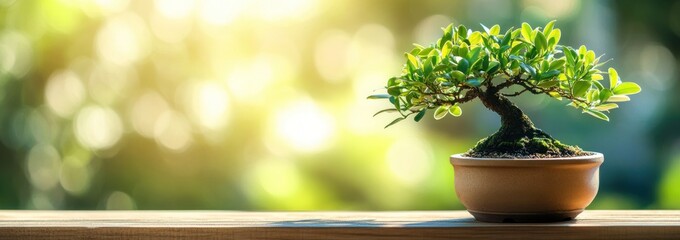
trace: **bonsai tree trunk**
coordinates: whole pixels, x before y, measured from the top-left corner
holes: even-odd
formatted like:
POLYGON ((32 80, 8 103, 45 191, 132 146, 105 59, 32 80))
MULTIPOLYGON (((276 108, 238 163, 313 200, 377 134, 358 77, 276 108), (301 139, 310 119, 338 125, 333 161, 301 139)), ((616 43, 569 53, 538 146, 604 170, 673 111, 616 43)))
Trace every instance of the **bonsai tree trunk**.
POLYGON ((485 107, 496 113, 500 116, 501 124, 500 129, 492 135, 480 141, 468 154, 473 156, 500 157, 541 157, 577 155, 584 154, 580 148, 566 145, 559 142, 546 133, 539 129, 535 128, 532 122, 527 115, 506 97, 501 95, 498 91, 492 89, 479 93, 479 98, 485 107))

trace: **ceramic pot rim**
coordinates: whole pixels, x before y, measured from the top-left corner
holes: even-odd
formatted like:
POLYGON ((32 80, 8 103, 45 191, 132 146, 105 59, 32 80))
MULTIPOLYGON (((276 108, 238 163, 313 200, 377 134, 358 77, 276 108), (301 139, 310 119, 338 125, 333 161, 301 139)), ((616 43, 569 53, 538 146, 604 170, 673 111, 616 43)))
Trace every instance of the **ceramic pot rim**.
POLYGON ((452 165, 467 166, 535 166, 558 165, 563 165, 600 164, 604 161, 604 157, 602 153, 596 152, 588 152, 592 155, 571 157, 555 158, 521 158, 517 159, 503 158, 478 158, 461 156, 464 154, 455 154, 450 156, 450 161, 452 165))

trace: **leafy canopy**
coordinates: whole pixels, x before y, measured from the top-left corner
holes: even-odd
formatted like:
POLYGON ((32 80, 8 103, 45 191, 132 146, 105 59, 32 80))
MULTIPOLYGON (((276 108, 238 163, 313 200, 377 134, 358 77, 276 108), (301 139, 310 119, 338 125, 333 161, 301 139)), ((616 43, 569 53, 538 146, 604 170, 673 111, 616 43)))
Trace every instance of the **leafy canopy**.
POLYGON ((376 115, 385 112, 398 112, 401 116, 390 123, 386 127, 406 119, 410 115, 415 114, 414 121, 420 121, 428 110, 434 109, 434 119, 441 119, 447 115, 460 116, 463 112, 459 105, 476 98, 485 91, 506 89, 512 86, 519 86, 519 91, 511 93, 500 93, 506 97, 517 96, 524 93, 545 94, 559 100, 565 99, 569 101, 569 105, 602 120, 610 120, 604 112, 618 107, 617 102, 630 101, 629 95, 641 92, 640 86, 632 82, 623 82, 614 68, 610 68, 605 72, 599 68, 608 61, 600 61, 602 57, 582 45, 577 49, 559 44, 561 33, 560 29, 554 27, 554 19, 542 28, 533 28, 527 23, 523 23, 520 29, 511 28, 502 33, 499 24, 489 28, 483 25, 484 31, 473 31, 461 25, 455 28, 452 24, 442 29, 444 34, 436 43, 426 46, 415 44, 411 51, 404 54, 406 62, 401 75, 388 79, 386 88, 387 94, 373 94, 368 99, 388 99, 394 107, 379 111, 376 115), (608 75, 608 82, 603 84, 604 75, 608 75))

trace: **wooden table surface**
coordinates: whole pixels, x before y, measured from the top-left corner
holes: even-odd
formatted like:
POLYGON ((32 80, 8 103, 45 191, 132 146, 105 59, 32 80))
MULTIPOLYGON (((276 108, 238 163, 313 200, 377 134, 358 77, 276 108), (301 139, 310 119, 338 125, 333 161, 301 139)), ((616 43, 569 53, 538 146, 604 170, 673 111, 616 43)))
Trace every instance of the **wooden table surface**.
POLYGON ((0 210, 0 239, 170 239, 174 238, 195 239, 680 239, 680 211, 585 211, 574 221, 544 224, 481 223, 476 221, 466 211, 417 211, 395 212, 251 212, 229 211, 40 211, 0 210))

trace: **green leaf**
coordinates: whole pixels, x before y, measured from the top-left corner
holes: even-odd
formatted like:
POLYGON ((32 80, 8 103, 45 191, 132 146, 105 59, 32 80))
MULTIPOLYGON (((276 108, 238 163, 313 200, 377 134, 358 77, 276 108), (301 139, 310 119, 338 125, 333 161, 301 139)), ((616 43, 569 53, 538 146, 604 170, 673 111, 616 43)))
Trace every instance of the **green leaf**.
POLYGON ((583 97, 588 90, 591 86, 591 84, 589 81, 585 81, 579 80, 574 83, 572 91, 572 95, 576 97, 583 97))
POLYGON ((555 23, 556 21, 557 20, 553 20, 546 24, 546 26, 544 28, 543 33, 544 35, 549 36, 549 35, 552 31, 555 23))
POLYGON ((497 61, 491 61, 487 70, 487 73, 492 74, 496 72, 500 67, 500 63, 497 61))
POLYGON ((587 109, 583 109, 583 112, 600 119, 602 120, 609 121, 609 120, 608 116, 603 113, 600 112, 595 110, 587 109))
POLYGON ((466 74, 463 73, 463 72, 456 70, 455 70, 451 72, 452 77, 460 81, 462 81, 466 80, 466 74))
POLYGON ((448 110, 451 115, 455 117, 458 117, 462 115, 462 110, 458 104, 456 104, 448 110))
POLYGON ((603 89, 600 91, 599 100, 602 102, 607 102, 613 94, 611 90, 607 89, 603 89))
POLYGON ((372 116, 374 117, 382 113, 391 112, 396 112, 399 110, 392 108, 388 108, 390 109, 384 109, 377 112, 372 116))
POLYGON ((430 59, 426 59, 423 63, 423 72, 424 76, 428 76, 432 73, 433 67, 431 62, 430 59))
POLYGON ((385 99, 390 98, 390 95, 388 94, 373 94, 375 95, 371 95, 366 98, 368 99, 385 99))
POLYGON ((462 59, 458 62, 458 66, 457 69, 465 74, 467 74, 470 66, 468 60, 464 59, 462 59))
POLYGON ((575 65, 575 61, 577 57, 575 54, 575 52, 572 48, 568 47, 562 51, 564 52, 567 61, 570 67, 575 65))
POLYGON ((476 78, 472 78, 467 80, 466 83, 471 86, 475 87, 479 87, 482 83, 484 79, 483 77, 480 77, 476 78))
POLYGON ((585 45, 581 45, 578 50, 578 52, 579 58, 584 57, 587 51, 587 47, 586 49, 585 45))
POLYGON ((607 89, 598 81, 591 81, 592 84, 597 87, 598 91, 599 90, 607 89))
POLYGON ((614 94, 619 95, 629 95, 638 93, 641 91, 641 87, 637 84, 632 82, 623 82, 617 86, 612 90, 614 94))
POLYGON ((467 54, 467 58, 470 62, 474 62, 478 59, 481 49, 481 47, 475 47, 467 54))
POLYGON ((511 48, 510 53, 511 54, 518 54, 521 50, 521 49, 526 47, 526 44, 525 43, 521 43, 519 44, 518 44, 511 48))
POLYGON ((603 80, 603 76, 600 74, 592 74, 590 79, 596 81, 603 80))
POLYGON ((452 38, 453 30, 453 24, 449 24, 446 28, 443 28, 444 33, 443 38, 447 40, 450 40, 452 38))
POLYGON ((500 32, 500 27, 499 25, 495 25, 490 29, 490 33, 488 34, 493 35, 498 35, 500 32))
POLYGON ((394 120, 384 127, 385 128, 386 128, 399 122, 405 119, 405 117, 400 117, 402 118, 398 118, 394 120))
POLYGON ((541 73, 540 75, 540 79, 542 80, 545 79, 549 79, 559 75, 561 72, 557 70, 549 70, 549 71, 541 73))
POLYGON ((434 114, 434 118, 437 120, 439 120, 446 116, 447 112, 448 113, 450 106, 446 105, 442 105, 444 106, 440 106, 435 110, 434 114))
POLYGON ((559 93, 555 92, 548 92, 549 95, 554 98, 561 101, 562 99, 561 95, 559 93))
POLYGON ((466 39, 467 37, 467 30, 465 26, 464 25, 460 25, 457 30, 457 32, 458 36, 462 39, 466 39))
POLYGON ((417 123, 418 122, 422 119, 425 114, 427 110, 426 108, 422 110, 414 117, 414 119, 417 123))
POLYGON ((564 60, 566 59, 560 58, 562 59, 558 59, 551 62, 549 66, 549 69, 554 70, 562 69, 566 61, 564 60))
POLYGON ((558 80, 552 80, 550 81, 542 81, 537 84, 539 87, 548 88, 556 86, 560 83, 559 82, 558 80))
POLYGON ((525 23, 522 23, 521 33, 524 39, 525 40, 531 43, 532 41, 531 34, 532 30, 530 25, 528 23, 524 22, 525 23))
POLYGON ((554 42, 554 44, 558 44, 561 37, 561 30, 559 29, 553 29, 549 35, 548 34, 548 39, 555 39, 554 42))
POLYGON ((630 101, 630 97, 629 97, 625 95, 612 95, 614 96, 609 97, 607 101, 608 102, 625 102, 630 101))
POLYGON ((594 110, 601 111, 607 111, 613 109, 618 108, 618 104, 612 103, 605 103, 607 104, 602 104, 598 106, 595 107, 594 110))
POLYGON ((469 39, 470 42, 474 44, 475 43, 481 42, 482 38, 481 33, 476 31, 476 32, 471 33, 468 39, 469 39))
POLYGON ((538 31, 535 37, 535 47, 542 51, 545 50, 547 50, 548 44, 548 43, 543 33, 538 31))
POLYGON ((591 51, 587 51, 585 55, 585 61, 586 65, 593 63, 595 60, 595 55, 594 51, 590 50, 591 51))
POLYGON ((533 67, 521 61, 520 66, 524 71, 528 73, 534 78, 536 77, 536 69, 533 67))
POLYGON ((418 55, 424 57, 425 57, 431 53, 434 49, 435 48, 429 47, 428 48, 422 49, 419 53, 418 55))
MULTIPOLYGON (((510 46, 511 37, 511 33, 509 29, 504 36, 504 37, 501 43, 501 46, 510 46)), ((502 50, 501 52, 503 52, 502 50)))
POLYGON ((491 34, 490 31, 491 33, 490 29, 483 24, 480 23, 480 24, 483 28, 487 34, 491 35, 491 34))
POLYGON ((396 86, 392 87, 387 88, 387 90, 388 94, 394 96, 398 96, 402 93, 401 91, 402 87, 396 86))
POLYGON ((442 58, 444 58, 448 56, 450 54, 453 47, 453 45, 451 41, 447 41, 444 45, 442 49, 442 58))
POLYGON ((610 89, 613 89, 619 85, 620 83, 617 71, 613 68, 609 68, 608 70, 610 83, 610 89))
POLYGON ((417 57, 409 53, 407 53, 405 54, 407 58, 410 65, 417 69, 418 68, 419 68, 420 63, 417 57))

